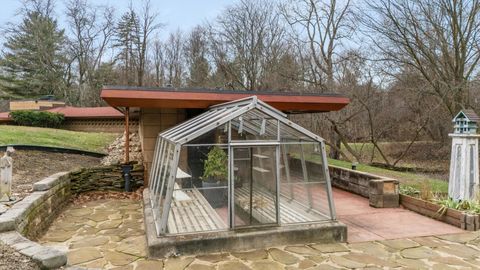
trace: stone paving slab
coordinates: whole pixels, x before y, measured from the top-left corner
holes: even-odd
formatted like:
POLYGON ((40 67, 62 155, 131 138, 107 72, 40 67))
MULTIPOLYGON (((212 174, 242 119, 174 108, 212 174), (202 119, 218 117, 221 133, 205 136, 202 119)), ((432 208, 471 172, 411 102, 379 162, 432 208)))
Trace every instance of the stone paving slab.
POLYGON ((54 223, 45 236, 40 239, 42 243, 60 248, 68 252, 68 262, 71 267, 85 267, 72 269, 119 269, 144 270, 155 269, 180 270, 184 269, 199 270, 271 270, 283 269, 287 270, 300 269, 433 269, 480 269, 480 232, 471 232, 467 233, 362 242, 331 244, 309 243, 298 245, 273 247, 263 250, 253 250, 241 252, 227 252, 211 254, 200 254, 196 256, 182 256, 160 260, 148 259, 145 250, 144 228, 142 216, 141 202, 129 200, 102 200, 78 206, 69 206, 66 210, 54 223))
POLYGON ((53 223, 44 236, 39 239, 40 243, 47 246, 52 246, 67 252, 68 260, 67 264, 71 267, 79 267, 95 269, 104 269, 129 268, 146 269, 158 263, 158 260, 147 260, 146 243, 143 221, 142 206, 140 201, 130 200, 116 200, 110 199, 90 202, 80 205, 69 205, 59 217, 53 223))
POLYGON ((4 204, 0 203, 0 215, 6 212, 8 209, 4 204))

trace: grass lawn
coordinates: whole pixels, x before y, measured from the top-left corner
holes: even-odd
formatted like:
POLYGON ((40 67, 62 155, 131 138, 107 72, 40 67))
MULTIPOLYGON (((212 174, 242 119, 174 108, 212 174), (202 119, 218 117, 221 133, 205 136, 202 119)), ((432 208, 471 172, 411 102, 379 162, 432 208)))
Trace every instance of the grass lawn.
MULTIPOLYGON (((419 191, 422 187, 422 183, 428 182, 430 186, 432 192, 448 193, 448 182, 433 178, 427 175, 418 173, 404 172, 390 170, 362 164, 357 165, 357 170, 382 176, 393 178, 399 180, 401 185, 405 185, 413 187, 419 191)), ((333 165, 345 168, 351 168, 351 163, 349 162, 339 160, 329 159, 328 161, 330 165, 333 165)))
POLYGON ((105 152, 105 147, 109 145, 119 134, 106 133, 67 131, 69 130, 18 126, 1 125, 0 128, 0 145, 15 144, 20 144, 46 146, 63 147, 98 152, 105 152))
MULTIPOLYGON (((401 186, 410 186, 418 190, 425 189, 425 186, 428 186, 433 193, 448 193, 448 182, 438 179, 432 177, 428 175, 420 173, 406 172, 396 171, 363 164, 357 164, 357 171, 365 172, 377 175, 391 178, 399 180, 401 186)), ((339 160, 333 159, 328 159, 329 165, 333 165, 339 167, 351 169, 351 163, 346 161, 339 160)), ((304 157, 308 160, 314 162, 321 163, 321 156, 317 154, 308 154, 304 157)))

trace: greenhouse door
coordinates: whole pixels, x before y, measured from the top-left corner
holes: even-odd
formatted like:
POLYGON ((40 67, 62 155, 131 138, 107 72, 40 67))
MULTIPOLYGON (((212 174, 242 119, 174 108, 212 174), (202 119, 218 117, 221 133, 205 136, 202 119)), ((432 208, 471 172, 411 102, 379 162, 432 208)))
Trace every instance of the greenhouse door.
POLYGON ((254 226, 273 225, 277 225, 279 217, 278 213, 277 170, 277 146, 242 146, 232 148, 233 158, 231 168, 233 179, 233 191, 231 211, 233 228, 242 228, 254 226))

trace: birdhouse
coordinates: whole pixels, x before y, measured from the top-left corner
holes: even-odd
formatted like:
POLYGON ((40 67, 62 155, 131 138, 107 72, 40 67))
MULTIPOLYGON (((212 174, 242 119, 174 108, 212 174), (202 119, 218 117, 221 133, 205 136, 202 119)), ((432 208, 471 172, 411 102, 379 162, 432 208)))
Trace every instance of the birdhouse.
POLYGON ((477 124, 480 120, 480 118, 473 110, 469 109, 467 110, 463 110, 458 113, 453 119, 452 121, 454 124, 454 133, 457 134, 476 134, 477 132, 477 124))
POLYGON ((453 118, 454 126, 454 133, 448 135, 452 138, 451 160, 450 165, 449 188, 449 197, 450 197, 457 201, 476 199, 475 197, 480 189, 479 180, 479 148, 478 144, 480 136, 477 132, 477 123, 480 119, 473 110, 462 110, 453 118))

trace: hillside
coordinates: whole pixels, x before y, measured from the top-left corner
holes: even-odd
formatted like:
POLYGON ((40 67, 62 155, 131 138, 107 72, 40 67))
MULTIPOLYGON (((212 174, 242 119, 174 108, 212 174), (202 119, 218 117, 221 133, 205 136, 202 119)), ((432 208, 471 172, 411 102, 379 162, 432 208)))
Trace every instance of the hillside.
POLYGON ((82 132, 72 131, 57 129, 30 127, 5 125, 0 127, 0 145, 17 144, 21 144, 47 146, 63 147, 98 152, 105 152, 105 148, 116 138, 118 134, 106 133, 82 132))

